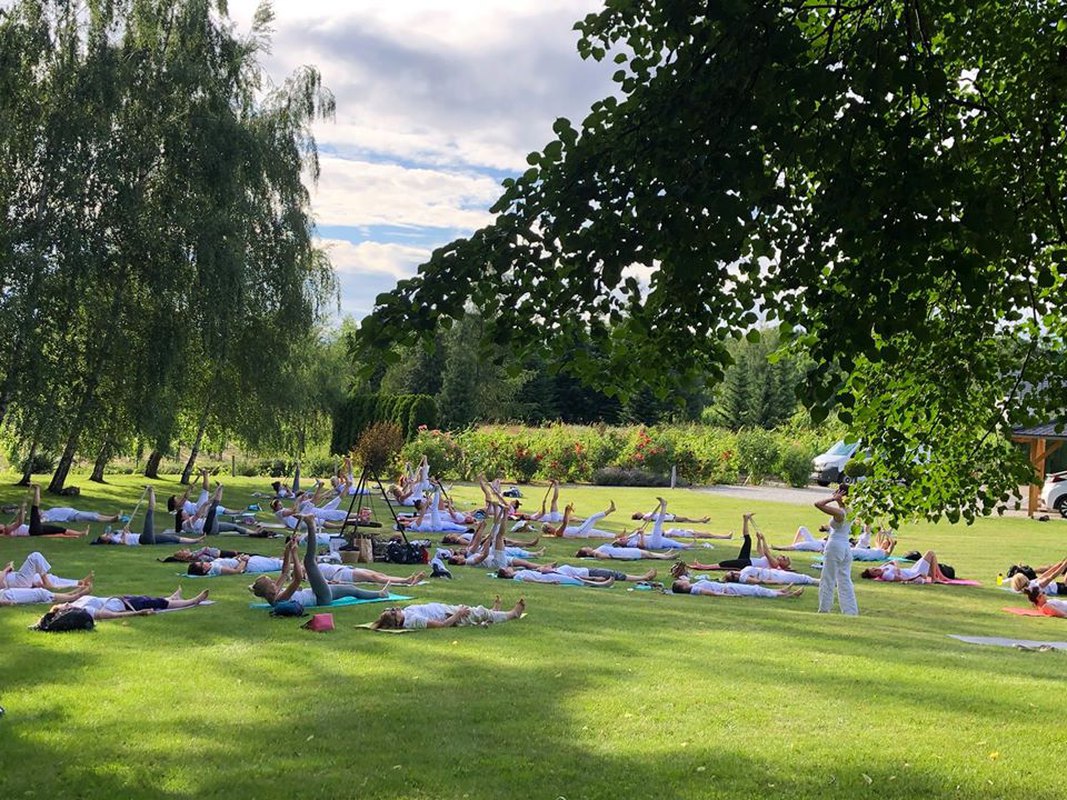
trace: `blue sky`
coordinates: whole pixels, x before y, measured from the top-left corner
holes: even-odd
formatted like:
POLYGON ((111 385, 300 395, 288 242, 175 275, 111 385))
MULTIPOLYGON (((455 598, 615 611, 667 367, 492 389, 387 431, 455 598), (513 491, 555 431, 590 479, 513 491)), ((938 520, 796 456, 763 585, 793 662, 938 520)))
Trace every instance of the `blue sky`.
MULTIPOLYGON (((312 198, 320 240, 329 250, 341 284, 341 314, 361 318, 371 310, 375 296, 392 288, 399 279, 411 276, 433 249, 492 221, 487 210, 500 194, 500 180, 526 169, 525 156, 551 139, 551 123, 561 115, 580 122, 593 101, 611 93, 613 65, 581 61, 576 52, 573 22, 602 7, 598 0, 277 0, 272 51, 265 66, 276 83, 301 64, 315 64, 338 101, 336 120, 316 126, 322 173, 312 198)), ((257 3, 252 0, 230 0, 229 11, 239 28, 247 31, 257 3)))

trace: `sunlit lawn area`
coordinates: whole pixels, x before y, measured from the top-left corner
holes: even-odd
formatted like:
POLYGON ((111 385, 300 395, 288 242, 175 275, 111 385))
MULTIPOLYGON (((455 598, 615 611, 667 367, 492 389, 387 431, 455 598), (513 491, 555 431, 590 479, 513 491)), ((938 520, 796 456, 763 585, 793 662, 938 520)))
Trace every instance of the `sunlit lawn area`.
MULTIPOLYGON (((993 585, 995 575, 1015 560, 1040 565, 1063 557, 1067 523, 992 518, 971 526, 911 526, 900 531, 901 551, 932 548, 962 576, 983 581, 982 588, 860 584, 860 619, 817 615, 814 586, 799 600, 703 598, 645 592, 528 585, 488 579, 483 568, 455 568, 455 579, 413 588, 417 600, 475 604, 528 597, 528 618, 489 629, 455 629, 390 636, 354 628, 382 611, 381 604, 337 609, 338 630, 322 636, 249 608, 248 578, 180 579, 174 565, 156 562, 171 548, 89 547, 85 541, 2 539, 0 559, 17 561, 39 547, 62 576, 97 575, 96 594, 193 592, 208 586, 217 604, 184 612, 100 623, 93 634, 47 635, 26 630, 45 607, 0 608, 0 798, 387 798, 958 797, 1051 796, 1049 778, 1067 755, 1060 728, 1066 657, 968 645, 946 638, 949 633, 1067 640, 1067 620, 1019 618, 999 610, 1023 602, 993 585)), ((799 523, 815 528, 824 520, 814 508, 768 503, 753 510, 736 500, 681 489, 668 494, 672 512, 714 517, 707 531, 738 530, 742 511, 751 510, 772 543, 787 543, 799 523)), ((652 509, 657 489, 564 488, 563 497, 588 514, 615 500, 620 509, 604 527, 630 528, 629 512, 652 509)), ((144 480, 130 475, 98 487, 77 476, 85 495, 59 504, 102 510, 132 509, 144 480)), ((227 505, 244 504, 269 479, 227 479, 227 505)), ((245 541, 223 536, 224 545, 273 555, 282 539, 245 541)), ((701 561, 734 555, 735 542, 692 550, 701 561)), ((575 541, 548 543, 551 558, 572 561, 575 541)), ((0 476, 0 502, 16 502, 22 492, 0 476)), ((455 498, 473 506, 478 490, 456 486, 455 498)), ((528 487, 525 503, 539 504, 542 488, 528 487)), ((406 575, 415 568, 383 565, 384 570, 406 575)), ((174 484, 159 481, 160 504, 174 484)))

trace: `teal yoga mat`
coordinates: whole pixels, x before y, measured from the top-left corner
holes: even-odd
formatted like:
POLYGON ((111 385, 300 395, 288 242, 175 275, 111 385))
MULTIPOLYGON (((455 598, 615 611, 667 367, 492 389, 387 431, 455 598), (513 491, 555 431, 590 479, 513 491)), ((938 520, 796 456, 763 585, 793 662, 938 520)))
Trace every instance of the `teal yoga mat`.
MULTIPOLYGON (((411 597, 389 593, 391 594, 387 597, 379 598, 361 599, 352 597, 341 598, 326 606, 305 606, 305 610, 331 609, 346 606, 374 603, 393 601, 408 601, 414 599, 411 597)), ((271 609, 270 605, 266 603, 252 603, 249 608, 260 609, 271 609)))

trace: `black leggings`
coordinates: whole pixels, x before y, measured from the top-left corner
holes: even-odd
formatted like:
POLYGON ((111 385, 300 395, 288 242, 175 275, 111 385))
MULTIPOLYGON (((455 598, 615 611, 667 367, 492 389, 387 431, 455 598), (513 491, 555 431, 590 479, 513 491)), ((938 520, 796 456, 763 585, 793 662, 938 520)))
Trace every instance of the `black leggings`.
POLYGON ((28 528, 30 536, 38 536, 64 533, 67 529, 62 526, 57 526, 49 524, 42 524, 38 505, 32 505, 30 511, 30 519, 28 528))
POLYGON ((738 556, 734 559, 728 559, 718 562, 720 567, 728 569, 742 569, 752 565, 752 560, 750 556, 752 543, 750 535, 745 534, 738 556))

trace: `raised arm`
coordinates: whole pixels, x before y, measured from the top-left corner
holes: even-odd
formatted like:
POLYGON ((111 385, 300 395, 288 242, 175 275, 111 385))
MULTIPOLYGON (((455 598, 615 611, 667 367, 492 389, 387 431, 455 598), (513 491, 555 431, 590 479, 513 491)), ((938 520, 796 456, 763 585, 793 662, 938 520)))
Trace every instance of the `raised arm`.
POLYGON ((1037 582, 1041 589, 1045 589, 1046 587, 1067 570, 1067 559, 1064 560, 1052 566, 1037 578, 1037 582))
POLYGON ((836 523, 840 523, 844 521, 845 517, 844 508, 842 500, 843 495, 839 490, 829 497, 815 502, 814 506, 824 513, 832 517, 836 523))

